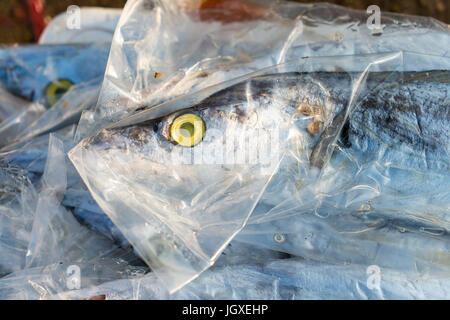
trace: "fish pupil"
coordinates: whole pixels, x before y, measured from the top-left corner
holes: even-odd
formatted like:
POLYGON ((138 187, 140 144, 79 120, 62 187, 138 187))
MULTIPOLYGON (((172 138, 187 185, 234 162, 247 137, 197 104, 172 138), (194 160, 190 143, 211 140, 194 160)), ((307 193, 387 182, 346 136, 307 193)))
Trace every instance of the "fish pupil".
POLYGON ((183 137, 188 138, 190 138, 194 136, 194 133, 195 129, 193 123, 189 122, 185 122, 187 123, 183 123, 180 127, 180 133, 183 137))
POLYGON ((56 89, 55 94, 57 96, 61 96, 68 91, 68 89, 63 87, 58 87, 60 88, 56 89))

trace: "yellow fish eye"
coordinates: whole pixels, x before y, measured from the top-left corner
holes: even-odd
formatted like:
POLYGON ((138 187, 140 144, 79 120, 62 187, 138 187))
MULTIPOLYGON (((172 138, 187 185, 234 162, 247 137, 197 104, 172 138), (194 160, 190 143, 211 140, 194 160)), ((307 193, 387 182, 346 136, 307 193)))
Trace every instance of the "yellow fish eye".
POLYGON ((174 119, 170 127, 170 135, 173 140, 178 144, 185 147, 192 147, 196 145, 201 142, 205 134, 206 128, 205 123, 201 117, 191 113, 183 114, 174 119))
POLYGON ((71 81, 65 79, 61 79, 51 83, 47 86, 45 90, 45 94, 47 102, 50 106, 53 106, 60 99, 62 95, 68 91, 73 84, 71 81))

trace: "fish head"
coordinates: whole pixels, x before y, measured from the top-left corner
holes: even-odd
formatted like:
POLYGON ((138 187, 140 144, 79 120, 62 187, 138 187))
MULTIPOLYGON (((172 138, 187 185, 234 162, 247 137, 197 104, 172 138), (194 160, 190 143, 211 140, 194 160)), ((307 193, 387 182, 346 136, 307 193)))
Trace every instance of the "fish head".
MULTIPOLYGON (((114 170, 129 177, 134 174, 126 169, 134 168, 133 173, 143 169, 146 175, 138 175, 148 181, 154 179, 164 186, 165 193, 178 199, 181 206, 189 206, 206 186, 222 186, 222 191, 228 190, 226 186, 235 181, 241 181, 237 185, 245 184, 252 177, 260 176, 267 178, 277 165, 280 158, 280 129, 287 129, 290 116, 277 105, 271 104, 268 97, 262 97, 257 101, 245 101, 217 104, 210 107, 207 101, 193 107, 175 112, 160 118, 121 128, 103 130, 89 141, 89 146, 112 161, 114 170), (124 161, 127 165, 119 165, 118 161, 124 161)), ((286 135, 285 130, 281 134, 286 135)))
POLYGON ((193 169, 199 165, 203 166, 201 172, 205 173, 204 166, 214 165, 226 171, 233 167, 245 165, 255 168, 255 164, 265 164, 263 160, 275 155, 279 160, 279 154, 273 154, 288 142, 295 142, 297 149, 301 143, 302 155, 308 157, 312 147, 319 139, 324 127, 338 109, 336 101, 330 98, 330 93, 316 83, 312 77, 301 77, 297 75, 259 77, 222 90, 194 105, 156 119, 144 120, 127 126, 114 126, 110 129, 105 129, 87 141, 85 145, 92 145, 109 152, 131 152, 151 162, 169 166, 184 164, 194 165, 193 169), (277 138, 276 142, 269 138, 277 138))

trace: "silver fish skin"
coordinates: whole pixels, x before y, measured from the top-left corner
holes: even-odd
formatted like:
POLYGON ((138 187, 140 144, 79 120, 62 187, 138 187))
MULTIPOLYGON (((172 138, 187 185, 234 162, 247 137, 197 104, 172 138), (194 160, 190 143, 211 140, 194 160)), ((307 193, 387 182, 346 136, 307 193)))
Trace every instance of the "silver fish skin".
POLYGON ((250 221, 244 230, 236 236, 235 241, 242 242, 255 246, 276 250, 293 255, 324 262, 343 264, 377 265, 382 268, 388 268, 405 272, 435 275, 448 273, 450 269, 449 263, 450 239, 448 231, 439 225, 427 223, 419 220, 402 218, 395 212, 362 212, 349 210, 340 214, 334 212, 327 217, 318 216, 312 211, 299 212, 287 217, 275 217, 271 220, 265 221, 250 221))

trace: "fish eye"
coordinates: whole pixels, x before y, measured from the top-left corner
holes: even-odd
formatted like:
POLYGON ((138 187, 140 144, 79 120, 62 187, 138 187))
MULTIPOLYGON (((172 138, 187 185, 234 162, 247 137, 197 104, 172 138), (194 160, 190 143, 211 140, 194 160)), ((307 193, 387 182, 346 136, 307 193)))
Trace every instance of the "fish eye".
POLYGON ((196 145, 201 142, 205 134, 206 128, 204 120, 196 114, 188 113, 187 114, 183 114, 175 118, 170 127, 170 136, 173 141, 178 144, 185 147, 192 147, 196 145))
POLYGON ((74 84, 70 81, 65 79, 61 79, 51 83, 47 86, 45 90, 45 94, 47 102, 50 106, 53 106, 59 100, 61 96, 67 92, 73 85, 74 84))

